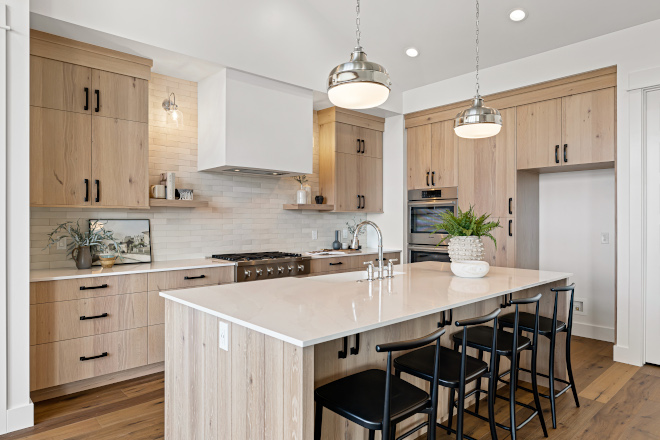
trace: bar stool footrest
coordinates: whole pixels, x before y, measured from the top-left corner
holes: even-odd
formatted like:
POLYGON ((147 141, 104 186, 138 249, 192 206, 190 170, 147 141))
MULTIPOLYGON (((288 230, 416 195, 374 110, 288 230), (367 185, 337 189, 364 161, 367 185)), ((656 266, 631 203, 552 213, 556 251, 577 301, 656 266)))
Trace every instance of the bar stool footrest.
MULTIPOLYGON (((559 397, 571 388, 572 386, 569 382, 555 377, 554 381, 567 385, 565 387, 556 394, 555 393, 555 398, 559 397)), ((510 386, 510 381, 505 380, 501 378, 511 373, 510 371, 506 371, 499 375, 499 381, 500 381, 510 386)), ((518 385, 517 388, 524 390, 530 393, 534 393, 531 389, 518 385)), ((539 396, 550 400, 550 395, 539 393, 539 396)), ((543 373, 538 373, 536 374, 545 378, 550 379, 549 376, 543 373)), ((522 368, 518 370, 532 374, 530 370, 522 368)), ((500 395, 496 397, 501 397, 500 395)))

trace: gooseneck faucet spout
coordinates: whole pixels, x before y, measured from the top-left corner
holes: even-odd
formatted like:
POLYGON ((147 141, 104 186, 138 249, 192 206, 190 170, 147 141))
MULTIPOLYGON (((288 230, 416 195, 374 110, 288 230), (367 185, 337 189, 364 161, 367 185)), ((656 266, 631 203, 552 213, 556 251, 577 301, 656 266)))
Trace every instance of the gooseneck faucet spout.
POLYGON ((384 262, 383 254, 383 250, 382 233, 380 229, 376 224, 369 220, 365 220, 360 223, 356 226, 352 242, 352 248, 357 248, 358 240, 358 236, 361 230, 364 226, 368 225, 372 226, 375 230, 377 234, 378 238, 378 279, 380 280, 384 279, 384 271, 383 260, 384 262))

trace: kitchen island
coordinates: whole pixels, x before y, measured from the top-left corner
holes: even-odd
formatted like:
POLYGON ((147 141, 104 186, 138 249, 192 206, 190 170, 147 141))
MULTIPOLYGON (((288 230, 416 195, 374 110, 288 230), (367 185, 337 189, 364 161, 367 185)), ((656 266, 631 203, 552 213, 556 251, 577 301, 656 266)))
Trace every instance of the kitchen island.
MULTIPOLYGON (((166 439, 312 439, 314 419, 313 391, 316 387, 350 374, 370 368, 385 368, 385 355, 375 352, 376 344, 415 338, 429 333, 445 320, 447 332, 441 343, 449 347, 455 320, 486 314, 499 307, 508 293, 520 298, 542 293, 541 313, 551 317, 553 302, 550 288, 567 284, 570 273, 492 267, 486 278, 468 279, 454 277, 446 263, 426 262, 397 266, 394 278, 369 282, 361 271, 306 278, 285 278, 266 281, 161 292, 166 301, 166 396, 166 439)), ((326 411, 323 422, 323 439, 367 438, 366 430, 326 411)), ((556 377, 565 377, 563 338, 558 341, 555 369, 556 377)), ((547 372, 548 341, 541 340, 539 351, 539 372, 547 372)), ((441 389, 439 420, 446 418, 448 393, 441 389)), ((420 419, 412 418, 398 426, 397 433, 403 432, 420 419)), ((560 320, 567 316, 567 303, 562 298, 559 309, 560 320)), ((428 384, 405 375, 405 379, 428 390, 428 384)), ((507 361, 502 360, 502 371, 508 368, 507 361)))

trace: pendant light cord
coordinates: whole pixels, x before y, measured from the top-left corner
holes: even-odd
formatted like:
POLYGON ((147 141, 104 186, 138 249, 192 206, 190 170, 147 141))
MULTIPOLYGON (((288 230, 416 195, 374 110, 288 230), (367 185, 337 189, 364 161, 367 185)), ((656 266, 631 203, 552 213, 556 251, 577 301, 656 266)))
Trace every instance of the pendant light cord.
POLYGON ((357 47, 361 47, 360 44, 361 37, 360 24, 360 0, 357 0, 356 11, 356 35, 357 47))
POLYGON ((476 97, 480 97, 479 82, 479 0, 476 0, 476 97))

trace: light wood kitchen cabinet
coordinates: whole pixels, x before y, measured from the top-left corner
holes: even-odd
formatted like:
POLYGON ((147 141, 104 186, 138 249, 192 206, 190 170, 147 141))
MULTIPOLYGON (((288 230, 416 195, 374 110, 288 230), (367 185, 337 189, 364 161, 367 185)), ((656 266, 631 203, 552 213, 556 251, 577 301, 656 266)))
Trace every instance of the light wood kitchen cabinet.
POLYGON ((111 207, 120 207, 149 208, 148 185, 148 124, 111 118, 93 117, 92 124, 92 154, 93 202, 94 206, 111 207))
POLYGON ((516 267, 516 253, 515 228, 516 226, 514 218, 494 218, 493 221, 499 220, 501 227, 494 230, 491 233, 497 242, 497 247, 490 238, 486 237, 482 238, 484 244, 485 256, 485 261, 493 266, 506 267, 516 267))
POLYGON ((457 138, 459 155, 458 182, 459 205, 462 210, 466 210, 472 205, 478 215, 488 212, 493 218, 513 216, 515 211, 516 179, 516 141, 515 137, 516 117, 516 111, 512 108, 501 111, 503 121, 503 125, 499 134, 493 137, 482 139, 473 139, 457 138))
POLYGON ((613 163, 614 159, 615 131, 615 87, 597 90, 517 107, 517 169, 550 169, 557 167, 576 165, 591 165, 613 163))
POLYGON ((91 115, 30 106, 30 199, 32 205, 65 206, 91 206, 91 115))
POLYGON ((614 161, 615 129, 615 88, 610 88, 592 92, 573 95, 562 98, 562 165, 589 164, 614 161))
POLYGON ((320 192, 326 199, 326 203, 334 206, 334 212, 382 212, 383 199, 382 134, 384 127, 384 119, 348 110, 333 107, 318 112, 320 145, 319 176, 320 192))
POLYGON ((89 114, 91 113, 91 69, 86 67, 55 60, 39 57, 32 55, 30 59, 30 105, 50 109, 89 114))
POLYGON ((408 156, 408 189, 417 189, 449 187, 454 187, 458 185, 458 139, 453 130, 454 124, 453 120, 449 120, 432 124, 424 125, 408 129, 408 139, 407 144, 408 156))
POLYGON ((148 81, 142 79, 105 71, 94 69, 92 73, 93 105, 93 115, 147 123, 148 121, 148 81))

